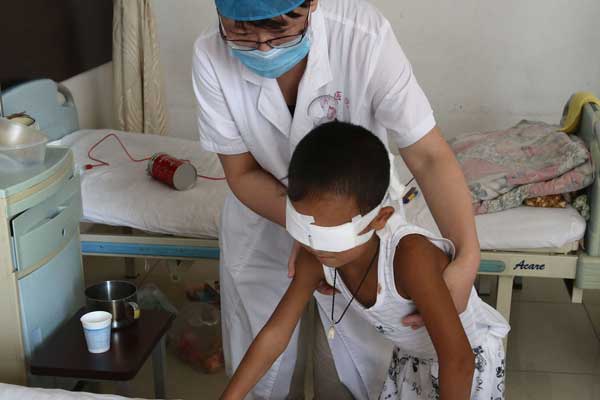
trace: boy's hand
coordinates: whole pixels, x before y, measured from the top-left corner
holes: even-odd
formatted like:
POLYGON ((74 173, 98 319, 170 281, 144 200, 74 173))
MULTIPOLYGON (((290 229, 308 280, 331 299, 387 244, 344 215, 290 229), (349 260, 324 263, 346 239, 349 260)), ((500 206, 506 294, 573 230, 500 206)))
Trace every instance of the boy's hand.
MULTIPOLYGON (((474 281, 470 279, 470 273, 466 272, 473 269, 472 263, 464 262, 461 258, 457 258, 450 263, 443 273, 443 277, 451 295, 452 299, 459 314, 466 309, 474 281)), ((407 316, 402 320, 402 324, 411 327, 416 330, 424 326, 424 322, 418 311, 413 314, 407 316)))
MULTIPOLYGON (((288 277, 293 278, 295 274, 295 268, 298 255, 299 252, 302 247, 300 243, 294 240, 294 242, 290 256, 288 262, 288 277)), ((334 291, 333 287, 328 284, 325 280, 322 280, 316 290, 320 293, 324 295, 333 295, 334 291)), ((340 293, 338 289, 334 290, 338 293, 340 293)))

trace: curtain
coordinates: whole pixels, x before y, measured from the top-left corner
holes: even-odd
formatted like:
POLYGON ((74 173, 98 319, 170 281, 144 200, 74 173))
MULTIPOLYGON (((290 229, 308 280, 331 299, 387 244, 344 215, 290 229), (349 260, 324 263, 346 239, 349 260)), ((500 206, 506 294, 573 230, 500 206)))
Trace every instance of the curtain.
POLYGON ((114 103, 117 128, 126 131, 149 133, 163 135, 167 135, 167 123, 163 76, 160 63, 159 50, 156 27, 150 0, 114 0, 113 29, 113 61, 114 83, 114 103))

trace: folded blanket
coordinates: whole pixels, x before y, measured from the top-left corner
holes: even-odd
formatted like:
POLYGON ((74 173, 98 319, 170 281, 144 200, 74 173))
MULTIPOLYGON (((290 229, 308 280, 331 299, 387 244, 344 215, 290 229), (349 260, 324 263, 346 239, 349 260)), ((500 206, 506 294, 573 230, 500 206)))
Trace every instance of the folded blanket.
POLYGON ((528 198, 570 192, 582 189, 593 182, 594 172, 589 153, 584 143, 577 136, 569 136, 558 131, 558 127, 540 122, 523 121, 513 128, 507 130, 461 136, 449 141, 462 167, 470 189, 476 214, 496 212, 520 206, 528 198))

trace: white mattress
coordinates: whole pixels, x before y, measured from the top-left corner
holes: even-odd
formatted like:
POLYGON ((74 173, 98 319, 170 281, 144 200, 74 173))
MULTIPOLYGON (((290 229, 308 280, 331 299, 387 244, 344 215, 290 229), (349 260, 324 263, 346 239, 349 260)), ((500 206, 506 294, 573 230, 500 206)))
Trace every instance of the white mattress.
POLYGON ((126 226, 156 233, 193 237, 218 237, 218 227, 221 207, 228 192, 226 181, 211 181, 199 179, 195 187, 187 191, 177 191, 151 178, 146 172, 147 162, 132 163, 115 139, 109 138, 97 147, 92 154, 95 158, 108 162, 110 166, 99 167, 89 170, 83 170, 83 165, 96 163, 88 159, 88 149, 109 133, 116 133, 134 158, 146 158, 157 152, 165 152, 181 159, 188 159, 196 166, 199 174, 214 177, 225 177, 221 166, 215 154, 204 151, 198 142, 176 138, 123 132, 108 130, 80 130, 66 136, 52 144, 68 146, 73 150, 76 164, 81 169, 83 210, 84 221, 119 226, 126 226))
MULTIPOLYGON (((577 242, 585 236, 586 222, 576 210, 569 206, 564 209, 558 209, 523 207, 516 208, 492 214, 480 215, 476 217, 476 223, 481 250, 549 249, 559 249, 577 242)), ((438 229, 422 195, 420 193, 417 198, 406 206, 407 218, 412 222, 438 233, 438 229)))
POLYGON ((5 400, 88 400, 134 400, 136 399, 113 395, 104 395, 81 392, 71 392, 63 390, 51 389, 31 388, 27 387, 0 383, 0 399, 5 400))
MULTIPOLYGON (((151 232, 193 237, 217 237, 220 211, 228 189, 224 181, 218 182, 199 180, 195 188, 188 191, 178 192, 154 180, 146 174, 146 163, 131 163, 115 140, 109 139, 94 150, 93 156, 112 164, 108 167, 100 167, 82 172, 82 189, 84 221, 120 226, 127 226, 151 232)), ((476 221, 481 248, 485 250, 540 249, 565 247, 583 238, 586 226, 584 219, 573 208, 559 209, 546 209, 521 207, 499 213, 477 216, 476 221)), ((167 137, 116 132, 133 156, 141 158, 157 152, 166 152, 179 158, 190 159, 201 174, 216 177, 224 176, 217 156, 203 150, 198 142, 167 137)), ((115 131, 101 130, 81 130, 73 133, 54 143, 65 145, 73 149, 76 162, 80 168, 91 162, 87 156, 89 148, 108 133, 115 131)), ((420 194, 415 200, 406 206, 407 217, 412 222, 438 233, 438 229, 424 201, 420 194)), ((406 183, 410 177, 405 166, 399 163, 398 168, 401 181, 406 183)))

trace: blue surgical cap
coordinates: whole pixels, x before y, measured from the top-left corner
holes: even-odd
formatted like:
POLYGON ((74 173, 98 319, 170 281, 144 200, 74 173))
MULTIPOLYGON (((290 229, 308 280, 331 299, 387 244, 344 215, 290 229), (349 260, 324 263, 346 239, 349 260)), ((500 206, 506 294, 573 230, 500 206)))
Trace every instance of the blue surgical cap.
POLYGON ((305 2, 305 0, 215 0, 218 11, 223 17, 239 21, 253 21, 271 18, 285 14, 295 9, 305 2))

